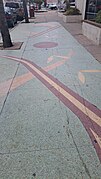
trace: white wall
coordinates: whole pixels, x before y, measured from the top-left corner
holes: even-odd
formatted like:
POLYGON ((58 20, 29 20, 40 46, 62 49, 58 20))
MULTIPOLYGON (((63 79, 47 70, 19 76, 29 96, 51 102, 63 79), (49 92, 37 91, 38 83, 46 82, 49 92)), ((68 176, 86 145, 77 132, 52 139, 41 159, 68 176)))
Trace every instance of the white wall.
POLYGON ((76 6, 82 13, 83 10, 83 1, 85 0, 75 0, 76 6))
POLYGON ((85 13, 86 4, 86 0, 75 0, 76 6, 80 11, 82 14, 82 19, 84 19, 85 13))
POLYGON ((100 45, 101 45, 101 28, 100 27, 96 27, 96 26, 85 22, 84 21, 82 25, 82 29, 83 35, 84 35, 89 39, 95 42, 95 44, 100 45))

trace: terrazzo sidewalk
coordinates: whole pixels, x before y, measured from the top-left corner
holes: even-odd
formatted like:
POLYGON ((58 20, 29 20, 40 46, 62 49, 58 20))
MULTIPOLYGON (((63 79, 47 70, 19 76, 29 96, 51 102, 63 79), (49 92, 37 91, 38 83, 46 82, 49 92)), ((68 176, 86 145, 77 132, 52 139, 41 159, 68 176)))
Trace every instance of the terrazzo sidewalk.
POLYGON ((21 22, 11 33, 12 40, 15 42, 23 42, 21 49, 17 50, 0 50, 0 132, 0 179, 77 179, 101 179, 101 97, 101 64, 81 45, 76 40, 59 22, 37 22, 27 24, 21 22))

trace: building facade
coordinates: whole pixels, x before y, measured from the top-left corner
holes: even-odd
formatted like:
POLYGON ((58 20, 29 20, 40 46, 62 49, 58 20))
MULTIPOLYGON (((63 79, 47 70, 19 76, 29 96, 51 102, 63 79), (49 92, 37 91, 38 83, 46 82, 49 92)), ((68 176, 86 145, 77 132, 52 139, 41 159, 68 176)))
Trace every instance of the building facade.
POLYGON ((76 6, 81 12, 82 14, 82 18, 84 19, 91 20, 95 20, 97 14, 101 9, 101 0, 75 0, 76 6))
POLYGON ((101 45, 101 0, 75 0, 76 4, 76 7, 81 11, 82 15, 82 19, 86 21, 83 21, 82 26, 82 31, 83 35, 84 35, 89 39, 93 41, 96 45, 101 45))

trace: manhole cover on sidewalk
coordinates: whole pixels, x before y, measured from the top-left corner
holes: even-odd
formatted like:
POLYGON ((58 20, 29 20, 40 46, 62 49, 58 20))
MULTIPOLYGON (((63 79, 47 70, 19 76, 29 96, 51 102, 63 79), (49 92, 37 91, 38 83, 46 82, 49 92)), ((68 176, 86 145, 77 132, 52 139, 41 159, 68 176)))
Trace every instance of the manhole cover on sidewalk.
POLYGON ((42 42, 34 44, 34 47, 39 48, 52 48, 58 46, 58 43, 52 42, 42 42))

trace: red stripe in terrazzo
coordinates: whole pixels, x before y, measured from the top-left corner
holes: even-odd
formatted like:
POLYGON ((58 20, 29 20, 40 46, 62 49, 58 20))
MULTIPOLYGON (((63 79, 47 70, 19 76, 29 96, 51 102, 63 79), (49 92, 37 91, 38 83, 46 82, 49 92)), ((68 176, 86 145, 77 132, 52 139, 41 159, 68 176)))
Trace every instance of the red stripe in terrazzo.
POLYGON ((56 29, 62 27, 58 25, 58 26, 53 27, 46 30, 38 33, 35 35, 31 35, 30 38, 33 37, 37 37, 44 34, 56 29))
MULTIPOLYGON (((83 125, 87 131, 91 139, 92 143, 93 144, 95 148, 97 153, 100 160, 101 162, 101 149, 99 145, 98 144, 98 143, 93 142, 96 140, 91 131, 90 128, 94 130, 93 131, 97 132, 98 134, 98 131, 95 131, 95 129, 94 125, 96 125, 98 129, 98 126, 100 131, 101 128, 95 123, 93 121, 92 123, 91 119, 80 110, 71 102, 64 96, 52 86, 46 81, 37 73, 27 65, 22 62, 23 65, 38 79, 53 93, 57 98, 63 102, 63 104, 69 108, 81 121, 83 125)), ((39 69, 40 71, 40 68, 39 69)), ((100 135, 101 137, 101 134, 100 135)))
POLYGON ((92 104, 79 95, 69 88, 62 83, 57 79, 56 79, 48 73, 45 71, 43 69, 32 62, 22 58, 25 62, 26 61, 31 64, 38 69, 44 74, 48 77, 53 81, 56 83, 71 95, 74 97, 86 107, 92 111, 97 115, 100 117, 101 117, 101 110, 97 108, 92 104))
POLYGON ((97 142, 93 142, 96 141, 96 140, 93 134, 90 129, 92 129, 99 137, 100 139, 101 133, 101 129, 100 125, 96 124, 90 117, 91 116, 88 116, 75 105, 75 102, 74 104, 66 97, 53 86, 44 78, 37 72, 29 66, 30 64, 41 72, 42 73, 56 84, 57 84, 68 93, 83 104, 85 106, 86 103, 87 104, 89 108, 90 107, 93 112, 96 112, 97 115, 101 116, 101 111, 98 109, 95 110, 95 106, 94 106, 87 101, 85 104, 85 100, 85 99, 81 97, 76 93, 74 92, 63 84, 46 72, 40 67, 35 64, 34 63, 27 60, 23 59, 22 60, 15 57, 8 57, 4 56, 5 58, 9 58, 15 60, 15 61, 19 61, 35 76, 53 93, 57 98, 62 101, 65 106, 66 106, 80 119, 88 133, 96 150, 97 153, 100 160, 101 162, 101 150, 100 146, 97 142), (29 63, 29 64, 26 64, 26 62, 29 63))
POLYGON ((42 69, 42 68, 38 66, 34 63, 26 59, 22 58, 20 58, 22 59, 11 56, 4 56, 5 58, 9 58, 14 60, 17 61, 19 60, 22 64, 22 61, 20 60, 23 60, 29 63, 30 64, 31 64, 39 70, 48 77, 56 83, 71 95, 86 107, 92 111, 93 112, 100 117, 101 117, 101 110, 96 107, 85 99, 78 94, 76 93, 72 90, 66 86, 57 79, 56 79, 48 73, 42 69))

